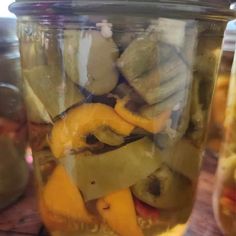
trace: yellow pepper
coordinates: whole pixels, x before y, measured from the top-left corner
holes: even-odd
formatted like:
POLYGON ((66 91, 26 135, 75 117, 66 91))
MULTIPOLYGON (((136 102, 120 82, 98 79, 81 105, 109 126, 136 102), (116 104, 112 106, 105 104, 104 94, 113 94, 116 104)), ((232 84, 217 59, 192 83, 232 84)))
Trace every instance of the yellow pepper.
POLYGON ((40 201, 40 212, 42 216, 43 220, 45 224, 49 228, 63 228, 69 230, 72 226, 68 225, 68 222, 74 222, 74 225, 82 223, 90 224, 95 222, 95 218, 87 210, 79 189, 75 186, 62 165, 56 166, 56 168, 42 191, 40 201))
POLYGON ((123 189, 125 190, 120 190, 116 192, 112 193, 105 197, 98 200, 96 205, 99 213, 105 221, 111 228, 112 229, 121 236, 142 236, 144 235, 142 231, 137 222, 135 208, 130 189, 123 189))
POLYGON ((161 131, 165 126, 171 114, 171 111, 168 110, 163 112, 159 115, 156 117, 150 119, 148 118, 143 117, 130 111, 125 107, 128 101, 127 97, 122 99, 117 99, 117 104, 116 102, 115 110, 123 119, 132 124, 138 127, 142 128, 147 131, 153 133, 157 133, 161 131))
POLYGON ((52 151, 55 156, 59 158, 65 154, 72 149, 78 149, 92 146, 86 142, 87 136, 93 134, 102 127, 109 127, 111 130, 120 135, 126 136, 130 135, 134 128, 134 125, 131 124, 124 120, 115 112, 113 108, 103 104, 99 103, 92 104, 84 104, 68 112, 66 116, 63 119, 56 122, 52 130, 49 142, 52 151))

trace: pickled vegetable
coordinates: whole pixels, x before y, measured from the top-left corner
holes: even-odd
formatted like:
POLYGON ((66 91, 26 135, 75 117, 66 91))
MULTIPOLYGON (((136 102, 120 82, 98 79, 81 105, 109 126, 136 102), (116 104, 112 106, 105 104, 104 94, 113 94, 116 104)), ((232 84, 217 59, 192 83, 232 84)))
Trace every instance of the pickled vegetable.
POLYGON ((190 122, 190 112, 191 104, 190 99, 184 107, 183 105, 184 101, 177 104, 177 109, 173 111, 168 124, 166 128, 162 132, 155 135, 154 139, 156 144, 162 149, 170 148, 178 142, 185 134, 189 126, 190 122))
POLYGON ((27 116, 29 121, 37 123, 52 123, 52 119, 47 111, 45 107, 38 97, 37 97, 27 81, 26 79, 24 82, 25 100, 26 106, 28 107, 27 112, 27 116))
POLYGON ((153 142, 147 138, 145 138, 126 145, 116 150, 97 155, 78 155, 75 160, 62 160, 67 166, 67 170, 72 173, 76 182, 83 194, 84 199, 87 201, 99 198, 115 191, 129 187, 136 183, 138 181, 146 177, 156 170, 160 166, 161 162, 160 151, 157 149, 153 149, 153 142), (123 175, 119 175, 121 171, 123 175), (72 172, 71 170, 72 165, 72 172))
POLYGON ((196 145, 200 145, 202 139, 203 140, 204 138, 204 134, 203 130, 205 125, 206 125, 206 113, 203 109, 203 106, 200 101, 200 82, 201 78, 198 77, 200 76, 196 76, 194 79, 193 83, 192 94, 191 103, 190 114, 190 122, 189 131, 187 132, 189 136, 193 141, 195 144, 196 145))
POLYGON ((190 141, 186 139, 183 139, 178 142, 172 147, 170 147, 164 151, 162 153, 162 158, 163 162, 173 170, 178 173, 179 173, 194 182, 196 182, 196 181, 198 177, 201 164, 201 158, 199 157, 201 153, 201 149, 197 148, 193 145, 192 145, 190 141))
POLYGON ((133 42, 132 46, 125 51, 119 60, 118 66, 130 84, 142 97, 148 104, 152 105, 161 101, 166 98, 167 98, 190 83, 187 72, 187 68, 182 59, 175 54, 168 60, 163 62, 161 61, 159 62, 154 58, 152 62, 137 62, 133 59, 133 53, 138 53, 137 50, 141 50, 140 54, 144 54, 143 56, 137 58, 145 61, 145 54, 150 61, 157 53, 157 41, 153 40, 151 36, 149 36, 150 51, 145 48, 148 44, 143 41, 144 47, 143 49, 138 43, 142 43, 142 38, 133 42), (129 61, 133 62, 129 67, 129 61), (147 63, 150 67, 150 68, 144 65, 147 63), (155 45, 154 49, 150 46, 155 45), (123 65, 128 66, 123 68, 123 65), (142 65, 145 69, 147 70, 142 69, 142 65), (149 52, 152 56, 148 55, 149 52))
POLYGON ((66 171, 63 166, 57 166, 48 182, 45 187, 42 193, 42 200, 46 208, 53 214, 68 220, 71 219, 77 223, 81 222, 90 223, 94 222, 93 216, 88 212, 84 203, 81 195, 79 191, 73 183, 69 176, 67 175, 66 171), (63 189, 63 192, 60 191, 63 189))
POLYGON ((84 97, 72 82, 65 78, 65 76, 60 70, 53 66, 39 66, 37 67, 33 67, 32 69, 24 70, 24 77, 27 81, 32 89, 34 93, 44 106, 47 112, 53 118, 54 118, 61 114, 71 107, 83 101, 84 97), (63 98, 58 100, 58 97, 63 98), (48 93, 45 91, 50 91, 48 93))
POLYGON ((65 69, 67 74, 71 80, 87 90, 93 94, 98 95, 102 95, 110 92, 116 85, 118 81, 118 74, 115 67, 115 62, 118 57, 118 51, 117 47, 114 42, 111 38, 108 39, 104 38, 100 32, 94 30, 86 31, 76 31, 70 30, 65 32, 65 44, 64 53, 65 69))
POLYGON ((141 116, 141 115, 133 113, 133 112, 128 110, 125 106, 127 102, 127 98, 125 98, 121 100, 118 99, 115 107, 115 111, 125 120, 138 127, 143 128, 143 129, 152 133, 157 133, 161 131, 165 127, 167 120, 170 115, 170 111, 167 110, 163 112, 156 117, 149 119, 141 116))
POLYGON ((172 171, 167 167, 167 166, 163 165, 154 172, 154 173, 147 178, 137 182, 132 188, 132 191, 137 198, 154 207, 163 209, 168 208, 179 208, 192 203, 193 195, 193 190, 191 182, 186 178, 172 171))
MULTIPOLYGON (((183 233, 193 205, 200 165, 202 148, 217 64, 220 44, 219 37, 208 50, 208 45, 215 34, 215 27, 208 28, 208 33, 199 30, 199 20, 167 18, 161 17, 156 19, 152 17, 134 16, 130 17, 111 14, 106 18, 98 14, 92 18, 90 14, 85 16, 72 13, 74 21, 68 24, 67 18, 59 17, 63 26, 59 31, 56 24, 52 27, 41 25, 35 28, 40 39, 32 37, 22 31, 22 48, 31 43, 32 48, 22 50, 26 57, 31 58, 32 65, 24 59, 24 79, 26 83, 26 100, 29 108, 31 147, 32 145, 39 188, 41 214, 45 224, 50 230, 64 236, 117 235, 124 236, 179 235, 183 233)), ((60 3, 55 5, 51 10, 59 11, 64 5, 60 3)), ((76 4, 76 5, 80 11, 84 6, 76 4)), ((104 10, 110 4, 103 4, 104 10)))
POLYGON ((123 236, 128 236, 133 235, 138 236, 142 236, 144 235, 140 227, 138 226, 136 216, 134 205, 131 193, 129 189, 124 189, 126 190, 121 190, 113 193, 103 198, 98 200, 97 205, 97 207, 98 211, 111 228, 120 235, 123 236), (130 216, 127 218, 125 217, 130 216))
POLYGON ((134 128, 134 126, 128 123, 117 115, 114 110, 110 107, 103 104, 96 103, 98 104, 84 104, 70 111, 65 118, 56 122, 52 130, 50 137, 50 146, 54 155, 57 157, 61 157, 73 149, 77 149, 84 148, 91 146, 90 144, 86 143, 86 137, 91 134, 92 134, 102 127, 108 127, 112 130, 119 135, 127 136, 131 133, 134 128))
MULTIPOLYGON (((141 76, 147 72, 155 67, 158 61, 158 55, 157 42, 156 38, 152 35, 135 39, 128 47, 122 55, 118 61, 118 66, 121 70, 122 72, 131 84, 134 83, 135 85, 135 79, 141 76)), ((155 82, 157 81, 152 80, 155 82)))
POLYGON ((175 107, 175 105, 180 105, 181 106, 184 100, 187 96, 187 91, 185 90, 181 90, 166 98, 168 99, 164 99, 159 103, 157 103, 153 105, 146 105, 142 107, 141 107, 140 111, 139 111, 141 115, 147 118, 152 118, 158 115, 162 112, 167 109, 171 109, 175 107))

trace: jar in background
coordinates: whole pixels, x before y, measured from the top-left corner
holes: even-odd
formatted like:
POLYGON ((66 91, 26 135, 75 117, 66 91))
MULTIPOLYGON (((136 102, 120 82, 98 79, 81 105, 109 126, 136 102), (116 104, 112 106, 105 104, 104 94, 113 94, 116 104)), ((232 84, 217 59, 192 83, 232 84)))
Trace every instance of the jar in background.
MULTIPOLYGON (((224 36, 221 60, 218 73, 218 78, 216 84, 215 92, 213 97, 212 110, 209 126, 209 130, 208 137, 207 146, 209 149, 217 154, 219 152, 221 144, 224 134, 224 129, 223 125, 225 118, 225 111, 227 102, 228 90, 231 73, 231 71, 234 55, 236 39, 236 20, 228 22, 224 36)), ((232 10, 236 10, 236 5, 234 2, 230 7, 232 10)))
POLYGON ((223 34, 228 20, 232 19, 233 13, 229 11, 226 1, 195 1, 140 1, 136 0, 124 1, 79 1, 31 1, 21 0, 13 4, 10 9, 17 14, 25 97, 27 104, 30 138, 37 181, 39 205, 42 220, 53 236, 117 236, 146 236, 183 235, 193 206, 201 163, 201 156, 204 145, 208 118, 219 60, 223 34))
POLYGON ((20 73, 21 74, 19 57, 18 42, 16 35, 16 20, 9 18, 0 18, 0 210, 8 206, 17 200, 21 196, 25 189, 28 179, 28 169, 25 160, 25 151, 27 143, 27 133, 25 109, 23 103, 21 90, 20 73))
POLYGON ((232 69, 230 85, 229 90, 228 102, 226 112, 226 117, 224 125, 225 131, 225 138, 220 155, 219 165, 218 167, 216 183, 214 194, 213 202, 215 215, 218 223, 223 233, 227 236, 232 236, 236 235, 236 57, 235 55, 232 69))

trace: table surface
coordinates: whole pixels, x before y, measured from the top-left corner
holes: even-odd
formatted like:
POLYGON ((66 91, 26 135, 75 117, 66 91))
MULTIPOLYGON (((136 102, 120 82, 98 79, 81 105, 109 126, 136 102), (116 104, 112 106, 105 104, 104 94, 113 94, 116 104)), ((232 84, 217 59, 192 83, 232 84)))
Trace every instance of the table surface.
MULTIPOLYGON (((203 168, 200 177, 197 199, 192 216, 190 220, 189 228, 185 236, 222 236, 215 222, 212 210, 212 191, 214 183, 214 175, 216 170, 217 160, 210 152, 206 152, 204 157, 203 168)), ((0 213, 0 236, 47 236, 43 229, 43 227, 38 214, 32 175, 31 176, 27 190, 22 198, 16 203, 12 206, 0 213)))

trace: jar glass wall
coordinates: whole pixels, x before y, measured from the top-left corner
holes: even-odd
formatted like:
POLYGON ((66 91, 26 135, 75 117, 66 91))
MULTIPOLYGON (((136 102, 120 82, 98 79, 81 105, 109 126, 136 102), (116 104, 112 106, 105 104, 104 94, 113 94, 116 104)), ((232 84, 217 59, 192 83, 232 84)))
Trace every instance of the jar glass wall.
POLYGON ((236 146, 236 83, 236 59, 234 59, 234 62, 231 75, 230 87, 229 92, 227 110, 226 108, 225 132, 225 140, 223 144, 217 173, 216 185, 215 189, 214 198, 214 210, 217 221, 224 234, 228 236, 232 236, 236 234, 236 146))
POLYGON ((16 34, 16 20, 7 18, 0 18, 0 151, 0 199, 0 210, 8 206, 18 199, 23 193, 28 181, 28 168, 24 158, 25 158, 25 151, 27 143, 27 130, 25 109, 23 101, 20 79, 21 77, 19 51, 16 34))
MULTIPOLYGON (((217 81, 212 105, 211 120, 210 120, 208 136, 207 147, 210 151, 214 152, 218 156, 222 142, 224 138, 224 128, 225 112, 227 104, 228 91, 231 73, 232 65, 234 57, 236 37, 236 20, 231 20, 227 25, 223 41, 221 58, 217 81)), ((229 8, 235 11, 236 9, 236 5, 234 2, 229 8)))
POLYGON ((192 209, 201 162, 201 154, 204 147, 208 117, 219 59, 223 33, 231 13, 215 5, 181 4, 181 0, 164 3, 155 0, 145 4, 141 1, 68 1, 32 2, 22 1, 13 5, 11 9, 18 15, 18 34, 20 41, 25 97, 27 105, 31 145, 33 152, 37 180, 40 211, 43 221, 52 235, 68 236, 103 235, 139 236, 164 235, 182 235, 184 231, 192 209))

